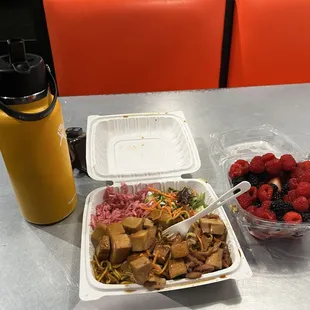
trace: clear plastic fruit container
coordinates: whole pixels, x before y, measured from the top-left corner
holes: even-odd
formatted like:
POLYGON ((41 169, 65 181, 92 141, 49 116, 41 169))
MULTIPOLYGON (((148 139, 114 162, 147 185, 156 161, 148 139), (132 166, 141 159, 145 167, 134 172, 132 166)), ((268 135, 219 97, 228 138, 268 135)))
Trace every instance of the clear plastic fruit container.
MULTIPOLYGON (((223 191, 233 187, 228 174, 231 165, 238 159, 251 160, 254 156, 261 155, 269 152, 273 153, 278 157, 284 154, 292 154, 297 161, 301 161, 306 159, 306 153, 293 141, 285 135, 269 125, 262 125, 262 126, 245 129, 236 130, 217 133, 211 135, 210 152, 211 159, 215 167, 220 169, 220 178, 224 185, 223 191)), ((246 227, 251 235, 259 239, 292 238, 298 238, 304 235, 306 231, 310 229, 310 223, 289 224, 282 222, 272 222, 259 218, 244 210, 235 199, 231 206, 231 208, 235 215, 239 224, 246 227)))

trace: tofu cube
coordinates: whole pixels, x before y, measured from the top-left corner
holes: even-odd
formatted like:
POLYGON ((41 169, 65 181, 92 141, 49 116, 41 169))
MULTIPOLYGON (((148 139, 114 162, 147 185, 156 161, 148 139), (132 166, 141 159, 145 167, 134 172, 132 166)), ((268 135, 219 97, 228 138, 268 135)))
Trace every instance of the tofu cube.
POLYGON ((110 240, 109 236, 105 235, 103 235, 97 247, 96 248, 96 255, 99 261, 102 261, 108 259, 110 251, 110 240))
POLYGON ((106 234, 106 230, 96 227, 92 234, 91 235, 91 239, 92 243, 95 248, 97 247, 102 237, 106 234))
POLYGON ((157 244, 153 252, 153 255, 156 255, 157 253, 157 258, 156 263, 163 264, 165 263, 167 259, 170 252, 170 247, 167 245, 161 245, 157 244))
POLYGON ((187 241, 183 241, 183 242, 177 244, 173 244, 171 247, 172 258, 176 259, 185 257, 186 256, 189 254, 188 244, 187 241))
POLYGON ((125 234, 125 231, 121 223, 113 223, 107 226, 107 232, 106 230, 107 236, 108 234, 111 238, 114 235, 118 235, 125 234))
POLYGON ((154 225, 153 221, 149 220, 151 219, 145 218, 143 222, 143 228, 145 229, 149 229, 154 226, 154 225))
POLYGON ((148 249, 150 245, 149 244, 149 235, 148 230, 141 230, 131 235, 130 236, 132 247, 132 251, 135 252, 139 252, 144 251, 148 249))
POLYGON ((164 210, 158 221, 159 221, 159 225, 160 225, 164 228, 170 227, 169 226, 173 223, 169 220, 172 220, 172 216, 166 211, 164 210))
POLYGON ((127 234, 131 234, 137 232, 143 228, 143 220, 142 218, 132 217, 128 217, 123 220, 122 224, 127 234))
POLYGON ((207 218, 201 218, 199 222, 200 222, 200 227, 203 233, 205 233, 209 234, 211 231, 211 226, 209 222, 211 220, 207 218))
POLYGON ((222 269, 222 263, 223 253, 223 249, 219 248, 217 252, 211 254, 211 256, 206 260, 206 264, 209 265, 214 266, 216 270, 217 269, 222 269))
POLYGON ((131 262, 130 261, 130 266, 135 279, 138 284, 142 285, 148 280, 150 272, 152 268, 152 266, 151 262, 147 257, 143 256, 142 256, 137 259, 131 262))
POLYGON ((218 235, 223 235, 225 232, 225 226, 223 222, 218 218, 204 218, 200 219, 200 226, 201 228, 203 233, 210 233, 218 235))
POLYGON ((125 234, 118 235, 120 234, 116 235, 112 235, 111 240, 111 245, 110 262, 113 264, 117 264, 121 263, 125 260, 126 260, 129 255, 131 251, 131 243, 130 238, 125 234))
POLYGON ((185 274, 187 273, 187 269, 185 264, 183 260, 184 259, 177 259, 175 260, 173 259, 169 261, 169 277, 172 279, 185 274))

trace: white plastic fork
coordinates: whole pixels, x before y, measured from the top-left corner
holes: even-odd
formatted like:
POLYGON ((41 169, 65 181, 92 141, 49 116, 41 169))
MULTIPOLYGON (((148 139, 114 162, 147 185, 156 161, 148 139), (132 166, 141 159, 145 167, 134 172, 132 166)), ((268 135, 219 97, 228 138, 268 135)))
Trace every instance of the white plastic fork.
POLYGON ((248 181, 243 181, 225 193, 203 210, 199 212, 190 218, 173 225, 163 231, 162 235, 168 239, 171 239, 178 233, 185 237, 188 231, 192 225, 194 223, 201 218, 212 212, 233 198, 237 197, 250 189, 251 185, 248 181))

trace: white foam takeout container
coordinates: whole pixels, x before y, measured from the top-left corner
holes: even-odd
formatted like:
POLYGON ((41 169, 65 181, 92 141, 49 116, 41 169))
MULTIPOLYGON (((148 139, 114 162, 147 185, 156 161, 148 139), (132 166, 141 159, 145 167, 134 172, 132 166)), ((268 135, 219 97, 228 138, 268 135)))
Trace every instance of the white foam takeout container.
MULTIPOLYGON (((86 157, 88 173, 93 179, 101 181, 113 181, 115 190, 120 191, 121 182, 126 182, 129 188, 129 192, 134 193, 140 188, 149 184, 161 190, 166 190, 170 187, 178 190, 186 186, 193 188, 197 193, 205 192, 207 205, 212 203, 217 197, 211 186, 200 179, 182 179, 181 175, 197 171, 201 165, 198 151, 183 113, 179 111, 168 113, 155 113, 107 116, 88 116, 86 157)), ((105 296, 147 293, 151 293, 142 286, 135 284, 124 285, 104 284, 96 281, 93 275, 91 264, 94 250, 90 237, 93 230, 90 225, 91 215, 95 214, 96 206, 103 202, 103 195, 106 187, 102 187, 91 192, 86 199, 83 220, 81 244, 80 277, 80 286, 79 293, 80 299, 85 301, 98 299, 105 296)), ((205 274, 199 279, 191 279, 169 280, 165 288, 158 292, 162 292, 204 285, 231 279, 242 279, 251 277, 252 273, 234 232, 222 206, 216 212, 224 222, 228 230, 227 241, 233 263, 229 268, 205 274)))

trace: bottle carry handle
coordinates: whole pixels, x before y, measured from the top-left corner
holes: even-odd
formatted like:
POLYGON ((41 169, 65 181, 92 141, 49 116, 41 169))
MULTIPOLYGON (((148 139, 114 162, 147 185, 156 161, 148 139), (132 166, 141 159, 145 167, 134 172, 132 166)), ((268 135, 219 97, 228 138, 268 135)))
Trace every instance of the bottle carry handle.
POLYGON ((40 112, 31 114, 27 113, 20 112, 10 108, 2 101, 0 99, 0 110, 1 110, 9 116, 18 120, 25 121, 37 121, 42 119, 48 116, 53 110, 56 104, 58 95, 57 89, 56 82, 54 78, 48 65, 46 65, 48 76, 49 85, 51 93, 55 93, 52 101, 50 105, 44 110, 40 112))

